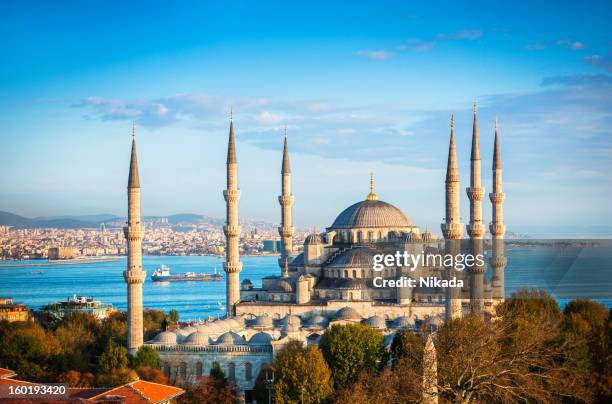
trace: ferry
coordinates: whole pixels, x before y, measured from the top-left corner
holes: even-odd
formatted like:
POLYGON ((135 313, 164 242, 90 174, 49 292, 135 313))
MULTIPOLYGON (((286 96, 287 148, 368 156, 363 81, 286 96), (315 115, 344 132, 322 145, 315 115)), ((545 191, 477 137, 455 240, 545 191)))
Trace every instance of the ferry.
POLYGON ((221 274, 217 273, 216 267, 214 273, 200 273, 188 272, 184 274, 178 274, 172 275, 169 268, 162 264, 161 267, 157 268, 150 277, 153 282, 168 282, 191 281, 221 281, 222 279, 221 274))

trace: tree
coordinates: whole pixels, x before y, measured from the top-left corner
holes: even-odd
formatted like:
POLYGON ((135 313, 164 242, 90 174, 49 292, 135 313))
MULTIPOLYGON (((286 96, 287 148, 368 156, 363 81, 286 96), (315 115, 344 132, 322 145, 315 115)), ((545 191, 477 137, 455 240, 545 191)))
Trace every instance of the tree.
POLYGON ((261 368, 256 378, 253 393, 253 398, 259 403, 268 403, 269 399, 269 393, 264 380, 271 378, 274 373, 275 376, 276 370, 273 365, 269 364, 264 364, 261 368))
POLYGON ((127 350, 124 346, 119 345, 111 340, 108 344, 107 348, 100 356, 98 360, 98 370, 103 373, 110 373, 115 370, 123 369, 127 368, 128 362, 127 350))
MULTIPOLYGON (((319 403, 324 402, 332 396, 333 390, 331 372, 320 350, 316 347, 310 347, 304 348, 300 341, 292 341, 280 350, 276 356, 272 365, 275 370, 275 381, 273 393, 273 403, 319 403)), ((260 384, 256 387, 257 401, 268 402, 268 393, 264 384, 266 368, 261 370, 256 382, 260 384)))
POLYGON ((168 378, 161 370, 149 367, 141 367, 136 370, 139 377, 143 380, 163 384, 168 384, 168 378))
POLYGON ((213 378, 220 380, 225 380, 225 374, 220 365, 218 362, 213 362, 213 363, 211 367, 210 376, 213 378))
POLYGON ((417 368, 421 367, 424 343, 423 338, 412 331, 408 330, 399 330, 394 337, 391 346, 391 353, 394 364, 401 359, 414 362, 414 367, 417 368))
POLYGON ((155 369, 161 369, 161 361, 158 353, 154 349, 147 345, 143 345, 137 350, 136 356, 133 360, 134 364, 134 368, 145 367, 149 367, 155 369))
POLYGON ((234 389, 232 384, 218 378, 212 377, 200 377, 195 385, 188 387, 186 393, 178 398, 178 403, 189 404, 233 404, 238 401, 238 397, 234 389))
POLYGON ((129 383, 138 379, 138 374, 134 370, 127 368, 123 368, 121 369, 114 369, 107 373, 102 373, 97 375, 96 382, 97 386, 102 387, 109 387, 120 386, 129 383))
POLYGON ((92 387, 94 380, 94 376, 90 373, 81 373, 75 370, 70 370, 59 375, 57 381, 60 383, 65 383, 72 387, 92 387))
POLYGON ((179 321, 180 316, 178 311, 173 309, 169 311, 166 317, 167 320, 173 323, 175 323, 179 321))
POLYGON ((346 325, 334 325, 325 332, 321 338, 320 347, 324 357, 331 369, 335 385, 339 387, 346 387, 354 383, 362 370, 379 371, 386 362, 386 356, 382 345, 383 337, 380 332, 362 324, 348 324, 346 325))

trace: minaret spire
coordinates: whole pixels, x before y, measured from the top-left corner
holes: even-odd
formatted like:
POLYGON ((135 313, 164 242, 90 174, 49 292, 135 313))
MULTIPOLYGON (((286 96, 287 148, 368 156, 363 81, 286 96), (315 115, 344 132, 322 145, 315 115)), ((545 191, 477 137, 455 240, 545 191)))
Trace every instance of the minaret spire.
POLYGON ((138 169, 134 125, 132 131, 132 144, 128 184, 128 222, 124 229, 124 234, 127 240, 127 268, 123 273, 124 279, 127 284, 128 312, 128 328, 127 343, 130 354, 134 355, 143 343, 143 316, 142 287, 147 273, 142 269, 142 242, 144 235, 144 228, 141 223, 141 193, 138 169))
POLYGON ((459 184, 459 177, 458 162, 455 142, 454 129, 454 114, 451 115, 451 129, 446 176, 446 212, 445 223, 442 224, 442 231, 446 239, 460 239, 463 234, 464 227, 460 220, 459 184))
POLYGON ((239 244, 241 228, 238 221, 238 204, 240 197, 240 192, 237 181, 237 163, 233 119, 233 110, 230 113, 230 125, 228 145, 227 165, 227 186, 223 193, 226 204, 226 224, 224 227, 224 231, 226 238, 226 259, 224 265, 224 270, 227 274, 226 279, 226 297, 227 317, 235 316, 235 306, 240 300, 240 295, 239 274, 242 268, 239 253, 239 244))
POLYGON ((288 270, 288 263, 292 256, 293 252, 293 242, 294 228, 292 224, 292 207, 294 200, 291 190, 291 171, 289 155, 287 128, 285 125, 283 153, 281 172, 281 194, 279 197, 279 203, 281 206, 281 225, 278 229, 282 244, 281 256, 279 260, 279 265, 283 272, 283 276, 288 270))
POLYGON ((502 172, 501 151, 499 139, 498 123, 496 118, 495 129, 495 134, 493 158, 493 192, 489 194, 492 205, 492 221, 489 227, 492 237, 492 253, 489 262, 492 268, 493 272, 491 281, 493 289, 493 298, 500 302, 504 299, 504 269, 507 264, 507 260, 504 254, 504 237, 506 229, 503 216, 503 205, 505 198, 505 194, 502 188, 502 172))

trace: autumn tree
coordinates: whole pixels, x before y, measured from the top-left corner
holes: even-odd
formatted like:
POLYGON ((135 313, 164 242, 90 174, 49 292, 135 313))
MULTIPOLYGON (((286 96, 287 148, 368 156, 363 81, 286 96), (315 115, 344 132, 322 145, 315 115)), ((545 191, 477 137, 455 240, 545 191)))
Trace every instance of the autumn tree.
POLYGON ((139 367, 136 371, 140 379, 152 382, 163 384, 168 384, 168 378, 161 370, 144 366, 146 367, 139 367))
MULTIPOLYGON (((302 343, 298 341, 292 341, 280 350, 273 361, 273 366, 275 370, 275 380, 273 392, 273 403, 319 403, 324 402, 332 396, 333 392, 331 372, 320 350, 313 346, 304 348, 302 343)), ((260 385, 258 390, 262 392, 266 387, 260 385)), ((262 378, 258 378, 259 383, 263 382, 262 378)), ((267 402, 267 390, 264 398, 267 402)))
POLYGON ((335 385, 339 387, 346 387, 354 383, 361 372, 365 369, 372 371, 377 371, 383 368, 386 363, 386 356, 382 346, 383 336, 380 332, 362 324, 348 324, 346 325, 334 325, 323 334, 319 345, 324 357, 331 369, 335 385))
POLYGON ((236 393, 233 385, 225 380, 214 377, 199 377, 195 385, 186 387, 186 393, 178 398, 178 403, 187 404, 235 404, 238 400, 238 396, 236 393))

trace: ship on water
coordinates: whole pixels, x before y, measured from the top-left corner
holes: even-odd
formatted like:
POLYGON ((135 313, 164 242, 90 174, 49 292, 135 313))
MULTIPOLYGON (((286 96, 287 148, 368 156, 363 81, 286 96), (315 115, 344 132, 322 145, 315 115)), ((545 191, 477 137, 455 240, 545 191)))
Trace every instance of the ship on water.
POLYGON ((222 276, 217 272, 216 267, 214 273, 202 273, 188 272, 184 274, 171 274, 170 270, 167 266, 162 264, 160 267, 155 270, 151 276, 151 280, 154 282, 170 282, 193 281, 222 281, 222 276))
POLYGON ((40 308, 39 312, 49 314, 52 318, 61 319, 73 313, 78 312, 90 314, 101 320, 106 318, 113 312, 118 311, 109 303, 104 303, 89 296, 79 296, 75 294, 74 296, 64 301, 46 305, 40 308))

